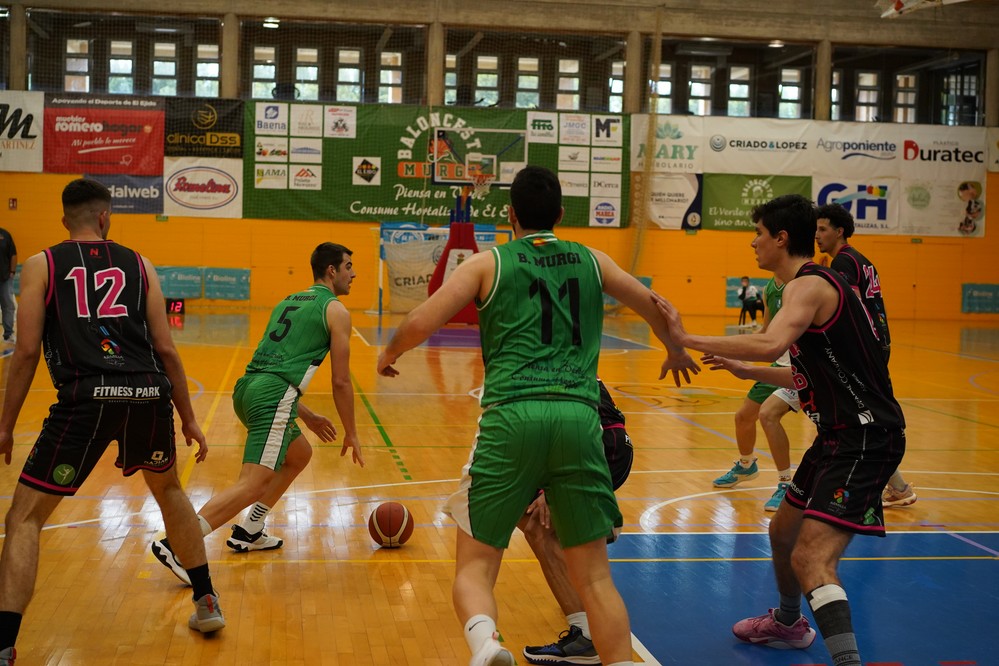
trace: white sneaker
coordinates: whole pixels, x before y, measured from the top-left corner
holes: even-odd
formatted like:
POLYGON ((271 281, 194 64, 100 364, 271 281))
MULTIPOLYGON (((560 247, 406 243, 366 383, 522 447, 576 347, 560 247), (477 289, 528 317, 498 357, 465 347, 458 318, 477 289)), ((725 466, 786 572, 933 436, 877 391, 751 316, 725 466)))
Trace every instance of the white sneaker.
POLYGON ((273 536, 268 535, 262 530, 255 534, 249 534, 245 529, 238 525, 233 525, 231 536, 226 541, 227 546, 237 552, 247 552, 257 550, 270 550, 282 548, 283 543, 283 539, 273 536))
POLYGON ((494 633, 492 637, 486 641, 472 657, 470 662, 470 666, 513 666, 515 661, 512 653, 501 645, 497 639, 499 634, 494 633))

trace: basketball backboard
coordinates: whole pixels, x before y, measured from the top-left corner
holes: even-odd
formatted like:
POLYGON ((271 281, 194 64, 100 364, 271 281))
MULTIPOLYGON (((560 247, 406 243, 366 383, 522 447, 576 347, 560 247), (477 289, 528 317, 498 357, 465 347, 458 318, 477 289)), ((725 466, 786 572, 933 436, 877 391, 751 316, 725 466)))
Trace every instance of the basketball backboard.
POLYGON ((474 185, 477 177, 490 176, 491 186, 509 187, 517 173, 528 163, 528 145, 525 130, 460 127, 434 127, 430 133, 429 155, 432 166, 432 182, 441 185, 474 185))

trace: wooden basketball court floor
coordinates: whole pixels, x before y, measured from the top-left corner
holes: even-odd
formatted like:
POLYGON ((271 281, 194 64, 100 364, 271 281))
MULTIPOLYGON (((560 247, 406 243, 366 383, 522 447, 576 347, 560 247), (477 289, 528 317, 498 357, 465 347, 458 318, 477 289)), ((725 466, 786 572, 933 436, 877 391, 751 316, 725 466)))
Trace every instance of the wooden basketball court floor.
MULTIPOLYGON (((62 502, 41 536, 41 564, 34 601, 26 614, 18 646, 20 664, 466 664, 469 656, 450 602, 455 526, 440 512, 467 456, 479 411, 473 393, 483 378, 475 331, 450 329, 400 360, 401 377, 386 380, 374 372, 378 346, 399 318, 353 313, 352 362, 358 423, 367 463, 362 470, 339 456, 339 445, 317 445, 312 462, 268 519, 268 530, 286 539, 279 551, 237 554, 226 549, 224 528, 207 538, 209 558, 229 626, 208 639, 187 629, 191 593, 151 557, 149 543, 163 527, 139 477, 121 479, 110 450, 79 496, 62 502), (401 549, 379 550, 368 537, 366 519, 378 502, 402 501, 417 519, 413 539, 401 549)), ((626 534, 610 550, 614 575, 630 610, 637 661, 652 664, 777 666, 831 663, 820 640, 807 651, 781 651, 741 644, 730 633, 732 623, 776 604, 763 506, 776 481, 761 431, 756 444, 764 472, 747 486, 721 491, 710 484, 734 459, 733 416, 749 385, 720 372, 704 372, 682 390, 656 379, 662 354, 640 322, 609 316, 600 371, 627 420, 637 450, 634 471, 619 493, 626 534)), ((865 662, 882 665, 997 665, 993 642, 999 576, 999 326, 902 320, 893 322, 892 377, 908 423, 908 451, 902 468, 920 496, 913 507, 886 510, 890 533, 886 539, 856 538, 841 568, 865 662)), ((195 408, 211 445, 207 462, 196 466, 188 449, 181 452, 179 472, 196 508, 237 477, 244 433, 233 414, 229 392, 252 353, 269 313, 255 310, 189 314, 175 321, 174 335, 189 373, 195 408)), ((497 590, 502 638, 518 656, 524 645, 550 642, 565 626, 524 538, 515 534, 501 571, 497 590)), ((15 432, 14 464, 0 469, 0 510, 6 511, 19 471, 55 394, 41 366, 15 432)), ((330 396, 328 366, 323 366, 304 401, 338 423, 330 396)), ((785 417, 795 459, 809 445, 815 430, 803 416, 785 417)), ((731 323, 720 318, 690 318, 690 330, 720 334, 731 323)), ((0 357, 0 380, 6 381, 6 360, 0 357)))

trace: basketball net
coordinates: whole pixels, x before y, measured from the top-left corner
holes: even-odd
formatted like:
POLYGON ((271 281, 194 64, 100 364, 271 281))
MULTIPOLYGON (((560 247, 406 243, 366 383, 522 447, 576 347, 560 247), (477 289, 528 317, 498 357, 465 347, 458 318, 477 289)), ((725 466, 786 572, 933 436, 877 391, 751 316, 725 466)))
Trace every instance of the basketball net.
POLYGON ((475 199, 481 200, 487 196, 490 191, 492 183, 496 175, 484 173, 472 173, 471 177, 473 184, 471 188, 471 196, 475 199))

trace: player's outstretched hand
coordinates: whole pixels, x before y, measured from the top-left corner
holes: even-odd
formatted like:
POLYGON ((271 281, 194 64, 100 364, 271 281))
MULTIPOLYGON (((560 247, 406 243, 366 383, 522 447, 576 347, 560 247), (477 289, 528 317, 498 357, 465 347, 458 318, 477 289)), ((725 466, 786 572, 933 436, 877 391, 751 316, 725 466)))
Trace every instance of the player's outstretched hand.
POLYGON ((740 379, 749 379, 748 372, 750 366, 744 362, 710 354, 703 354, 701 360, 711 371, 722 370, 727 370, 736 377, 740 379))
POLYGON ((698 374, 700 370, 700 367, 685 349, 678 352, 667 352, 667 357, 662 365, 659 380, 664 379, 668 373, 672 372, 674 381, 677 387, 681 386, 680 376, 682 375, 685 382, 690 385, 691 381, 689 373, 698 374))
POLYGON ((199 425, 196 421, 182 423, 182 434, 184 435, 187 446, 191 447, 195 440, 198 444, 198 449, 196 453, 196 463, 202 462, 206 459, 208 452, 208 447, 206 438, 199 425))
POLYGON ((551 528, 550 513, 544 492, 540 491, 536 499, 530 504, 525 513, 532 517, 532 519, 540 523, 540 525, 546 529, 551 528))
POLYGON ((336 440, 337 436, 337 431, 332 421, 325 416, 311 412, 307 414, 300 412, 299 416, 308 428, 319 437, 322 442, 332 442, 336 440))
POLYGON ((348 448, 352 450, 352 459, 355 464, 359 464, 363 469, 364 465, 364 461, 360 443, 357 439, 355 435, 345 435, 344 441, 341 451, 341 457, 346 455, 348 448))
POLYGON ((377 370, 380 375, 388 377, 394 377, 399 375, 399 371, 394 368, 393 365, 396 361, 398 357, 390 356, 384 349, 379 355, 377 363, 377 370))
POLYGON ((674 342, 682 346, 686 346, 687 333, 683 325, 681 317, 675 306, 662 296, 653 290, 650 295, 653 301, 666 321, 669 329, 669 333, 674 342))

